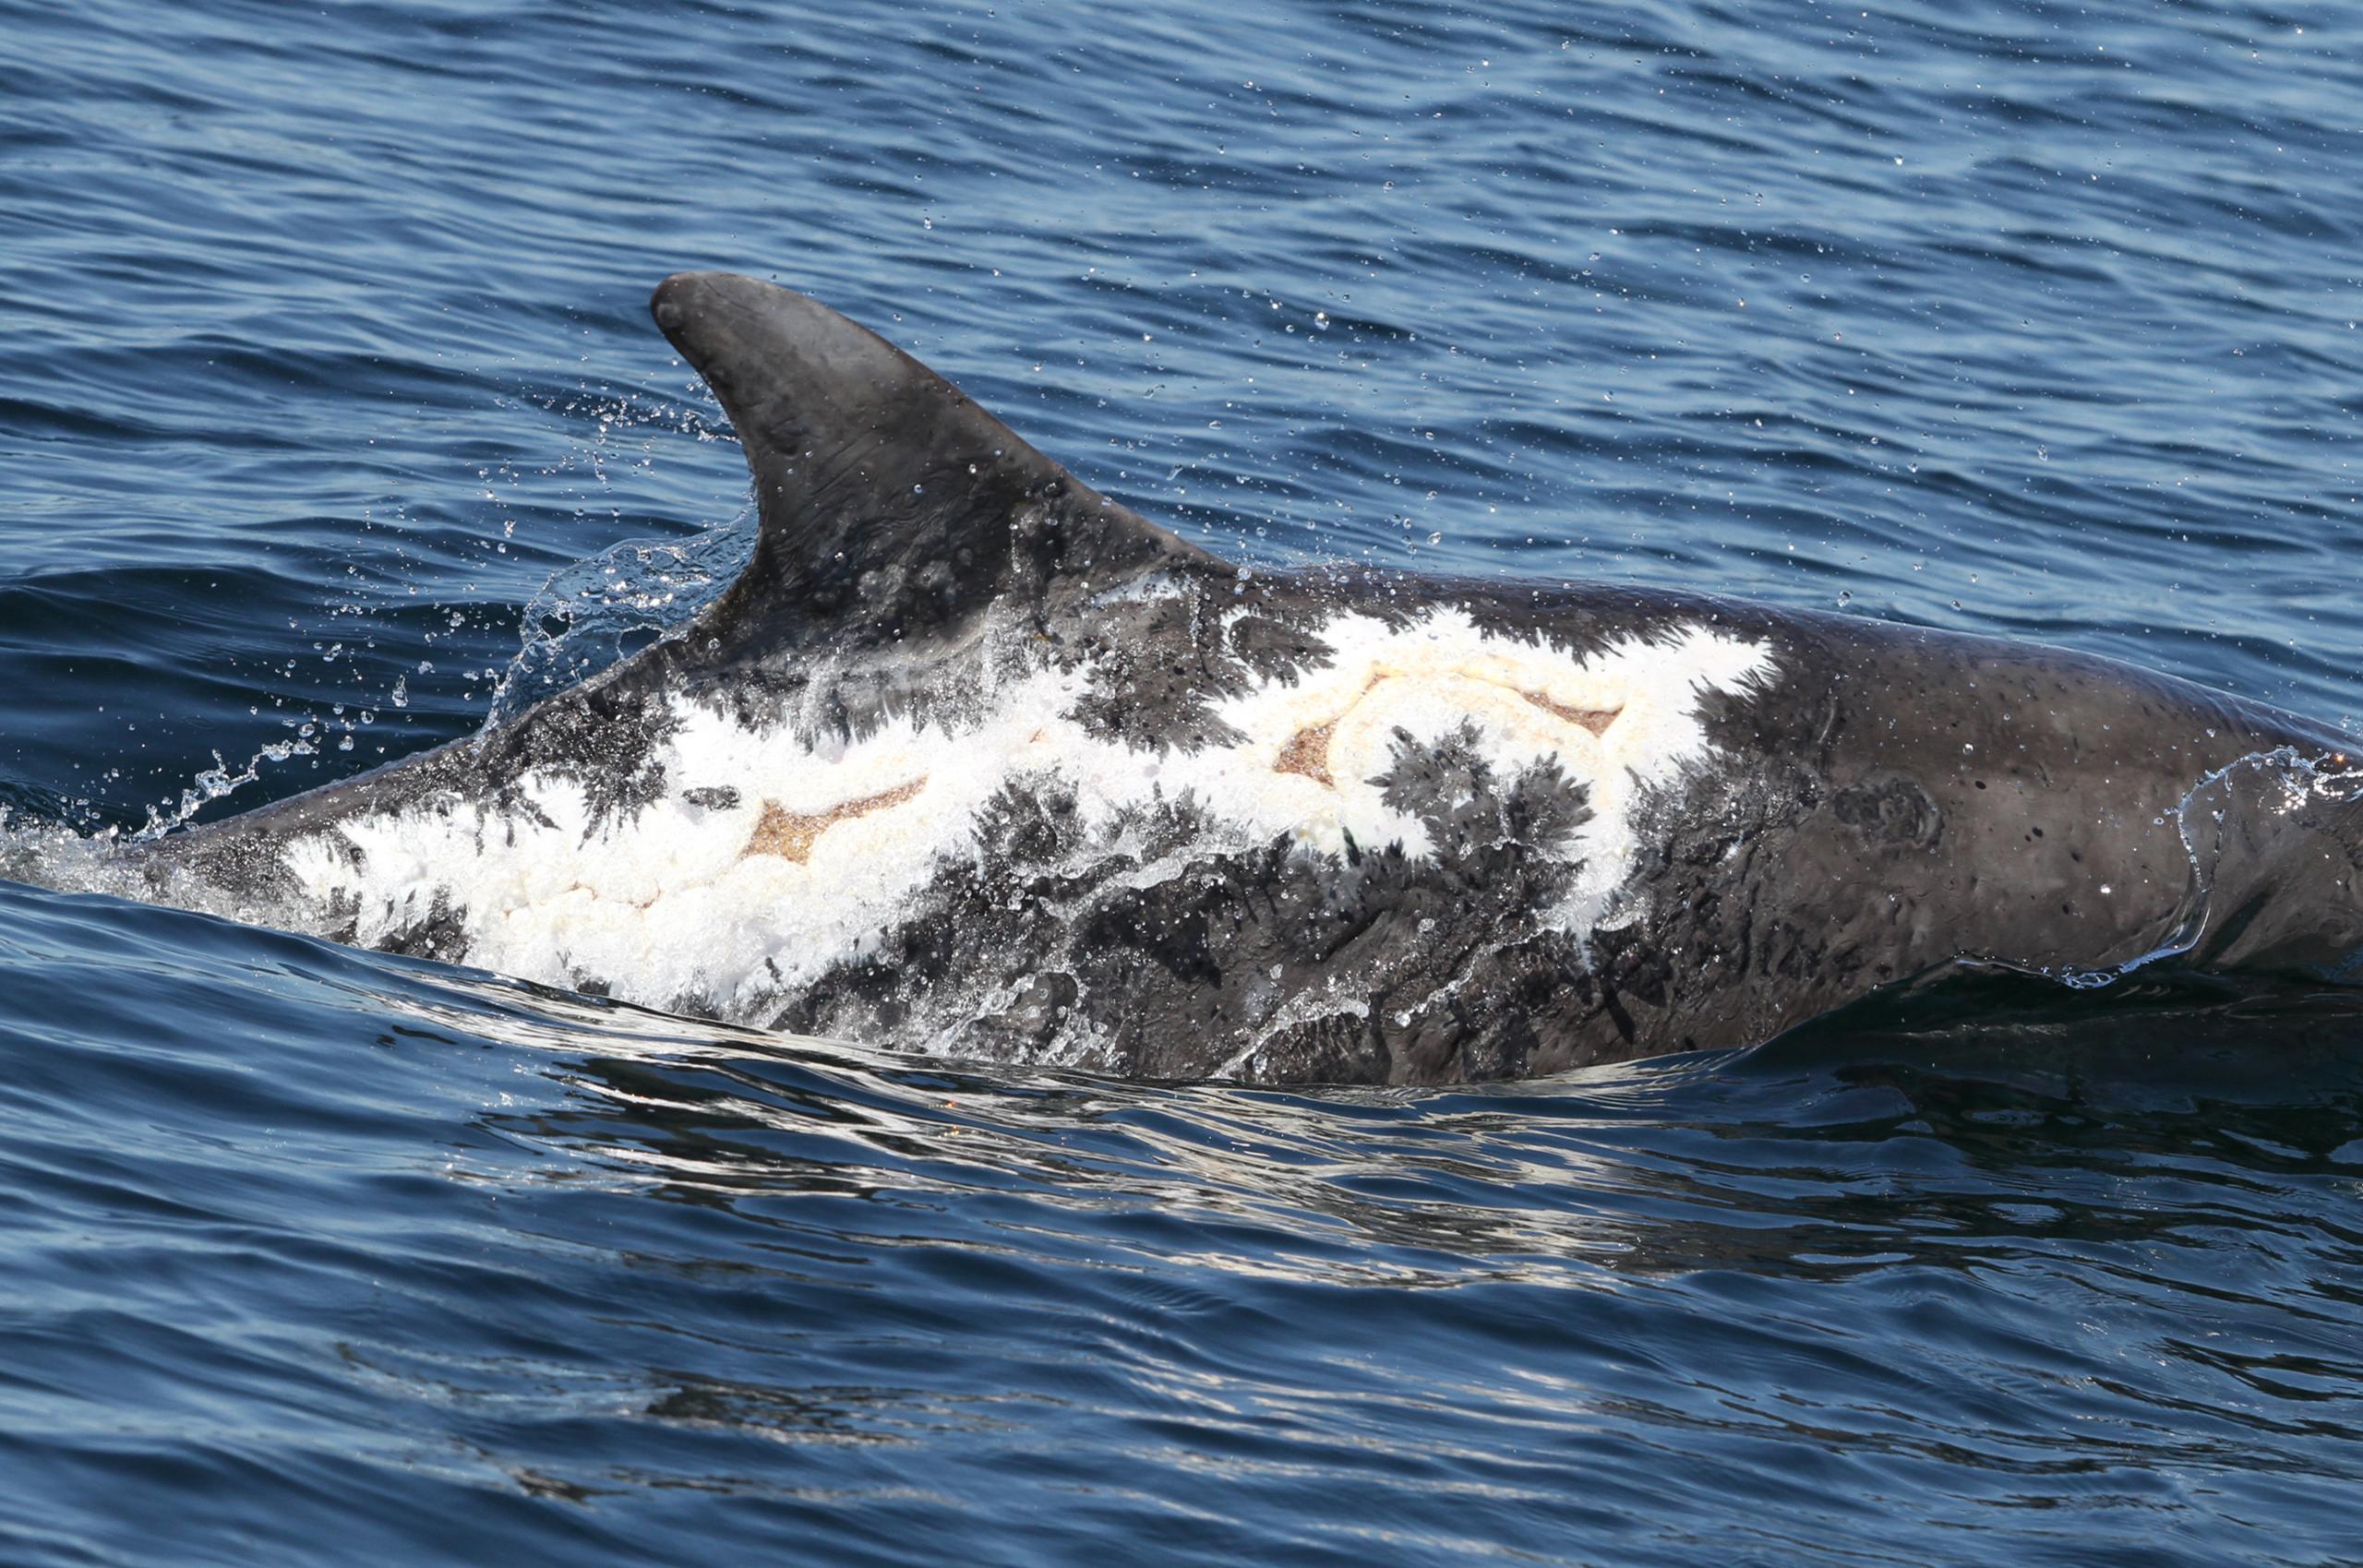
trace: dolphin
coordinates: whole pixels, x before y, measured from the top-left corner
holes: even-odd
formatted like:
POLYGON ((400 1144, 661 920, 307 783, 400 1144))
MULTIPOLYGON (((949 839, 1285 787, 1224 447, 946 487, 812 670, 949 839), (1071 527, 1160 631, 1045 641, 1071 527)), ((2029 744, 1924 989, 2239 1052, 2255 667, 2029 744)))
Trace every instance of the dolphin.
POLYGON ((1679 592, 1421 578, 1364 564, 1253 570, 1218 558, 1081 482, 915 359, 810 298, 742 276, 692 271, 654 290, 654 321, 719 398, 750 468, 761 531, 744 574, 689 624, 632 657, 471 737, 237 817, 131 845, 125 856, 137 895, 684 1012, 935 1053, 1172 1079, 1429 1083, 1548 1073, 1583 1064, 1763 1041, 1870 993, 1965 962, 2094 985, 2152 964, 2323 980, 2353 976, 2363 932, 2363 775, 2337 731, 2179 681, 2073 652, 1679 592))

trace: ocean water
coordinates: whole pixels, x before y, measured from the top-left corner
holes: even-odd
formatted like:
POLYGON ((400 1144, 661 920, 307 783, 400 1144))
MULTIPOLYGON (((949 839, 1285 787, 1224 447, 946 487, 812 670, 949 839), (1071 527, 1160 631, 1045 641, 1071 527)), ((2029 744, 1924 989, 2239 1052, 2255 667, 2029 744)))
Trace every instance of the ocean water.
MULTIPOLYGON (((2363 15, 2246 5, 1228 5, 145 4, 0 2, 0 798, 17 820, 116 830, 243 809, 459 735, 635 644, 726 580, 749 533, 745 473, 718 410, 646 319, 647 289, 675 269, 726 266, 807 289, 921 355, 1088 480, 1232 557, 1679 586, 2088 649, 2362 728, 2363 15)), ((791 1562, 2334 1563, 2363 1548, 2363 1023, 2333 999, 2009 986, 1879 1002, 1767 1047, 1473 1092, 1275 1092, 954 1067, 842 1045, 742 1033, 159 909, 0 885, 0 1560, 14 1564, 791 1562)))

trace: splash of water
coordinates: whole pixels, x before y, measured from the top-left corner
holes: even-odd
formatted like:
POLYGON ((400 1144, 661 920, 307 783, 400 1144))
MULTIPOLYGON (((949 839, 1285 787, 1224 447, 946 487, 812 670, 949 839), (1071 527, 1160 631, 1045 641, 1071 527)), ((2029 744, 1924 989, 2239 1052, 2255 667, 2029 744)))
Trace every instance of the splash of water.
POLYGON ((503 724, 553 693, 576 684, 654 640, 671 635, 722 592, 742 569, 755 544, 750 509, 729 521, 680 541, 626 541, 554 573, 526 606, 520 645, 496 688, 487 725, 503 724))

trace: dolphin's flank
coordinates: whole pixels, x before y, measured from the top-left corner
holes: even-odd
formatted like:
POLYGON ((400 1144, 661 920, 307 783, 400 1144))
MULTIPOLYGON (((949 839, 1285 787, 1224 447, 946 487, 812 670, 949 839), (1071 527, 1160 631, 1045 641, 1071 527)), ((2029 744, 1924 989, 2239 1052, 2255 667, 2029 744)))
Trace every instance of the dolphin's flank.
POLYGON ((656 323, 714 389, 745 447, 762 525, 746 573, 679 635, 466 741, 128 854, 141 895, 686 1011, 918 1049, 1167 1077, 1417 1083, 1507 1077, 1668 1051, 1756 1042, 1876 988, 1965 958, 2081 978, 2149 962, 2332 976, 2363 947, 2363 803, 2335 733, 2177 681, 2063 652, 1661 592, 1421 580, 1356 567, 1247 575, 1081 483, 917 361, 809 298, 739 276, 690 272, 654 292, 656 323))

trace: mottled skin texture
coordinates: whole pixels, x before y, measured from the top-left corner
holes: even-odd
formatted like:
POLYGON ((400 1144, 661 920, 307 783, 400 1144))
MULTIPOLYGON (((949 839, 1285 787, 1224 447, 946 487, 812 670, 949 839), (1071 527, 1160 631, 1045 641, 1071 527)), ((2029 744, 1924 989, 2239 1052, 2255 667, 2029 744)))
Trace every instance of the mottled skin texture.
MULTIPOLYGON (((536 767, 582 780, 607 816, 708 780, 666 780, 654 755, 678 695, 748 718, 782 714, 860 736, 891 712, 954 715, 991 668, 1049 663, 1086 675, 1077 719, 1136 748, 1185 752, 1229 741, 1217 706, 1256 682, 1320 669, 1322 623, 1339 605, 1386 617, 1455 604, 1487 629, 1576 653, 1702 624, 1768 644, 1774 672, 1745 693, 1704 697, 1711 760, 1647 801, 1622 916, 1585 936, 1541 922, 1576 872, 1562 852, 1593 809, 1584 786, 1547 761, 1498 777, 1468 744, 1399 745, 1383 782, 1389 802, 1426 823, 1433 855, 1372 843, 1330 857, 1276 842, 1247 851, 1205 849, 1191 801, 1143 808, 1118 847, 1086 836, 1055 781, 1002 790, 978 828, 979 854, 948 866, 860 958, 770 999, 781 1026, 993 1059, 1057 1059, 1153 1077, 1428 1083, 1526 1075, 1667 1051, 1757 1042, 1875 988, 1962 957, 2064 973, 2114 969, 2171 944, 2209 964, 2321 973, 2363 947, 2357 893, 2363 821, 2353 800, 2322 798, 2285 814, 2271 795, 2288 760, 2246 766, 2206 787, 2190 846, 2182 806, 2211 775, 2277 748, 2335 768, 2340 738, 2306 722, 2109 663, 2050 650, 1667 593, 1466 584, 1361 570, 1242 577, 1077 483, 918 364, 808 300, 742 279, 689 274, 658 290, 656 318, 717 390, 748 448, 764 532, 749 574, 682 635, 477 738, 149 848, 145 866, 158 897, 284 904, 276 849, 349 813, 420 798, 481 802, 486 833, 527 806, 515 784, 536 767), (1132 872, 1171 855, 1184 868, 1141 887, 1132 872)), ((461 924, 443 909, 385 940, 386 947, 464 961, 461 924)))
MULTIPOLYGON (((793 999, 782 1021, 802 1029, 888 1037, 904 1019, 913 978, 1001 968, 1034 981, 1022 1001, 971 1030, 976 1055, 1032 1054, 1079 997, 1120 997, 1096 1063, 1113 1071, 1185 1077, 1222 1066, 1257 1079, 1433 1082, 1524 1075, 1660 1052, 1757 1041, 1879 986, 1962 956, 2069 972, 2111 968, 2158 950, 2190 918, 2199 886, 2177 813, 2198 780, 2248 754, 2290 745, 2317 755, 2333 743, 2300 723, 2108 664, 2039 649, 1666 596, 1596 591, 1518 598, 1473 586, 1451 595, 1486 625, 1550 628, 1576 642, 1696 616, 1771 641, 1781 676, 1765 696, 1710 700, 1709 728, 1723 758, 1656 805, 1634 879, 1641 917, 1580 943, 1533 925, 1569 871, 1543 850, 1582 820, 1582 793, 1547 770, 1500 780, 1456 753, 1402 754, 1388 786, 1432 825, 1433 860, 1369 845, 1343 868, 1275 846, 1259 858, 1221 857, 1141 893, 1117 885, 1127 862, 1100 862, 1083 879, 1034 869, 1063 862, 1056 800, 1009 800, 992 877, 948 880, 869 964, 793 999), (1350 976, 1362 1013, 1333 1010, 1271 1035, 1241 1060, 1229 1054, 1291 996, 1335 974, 1350 976), (995 918, 1014 894, 1063 918, 995 918)), ((2352 833, 2317 836, 2345 857, 2304 924, 2352 948, 2352 833)), ((1273 600, 1369 590, 1370 581, 1277 581, 1260 591, 1273 600)), ((1220 685, 1221 674, 1193 665, 1192 685, 1220 685)))

